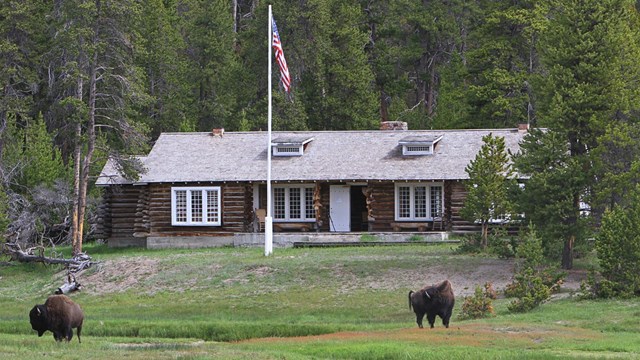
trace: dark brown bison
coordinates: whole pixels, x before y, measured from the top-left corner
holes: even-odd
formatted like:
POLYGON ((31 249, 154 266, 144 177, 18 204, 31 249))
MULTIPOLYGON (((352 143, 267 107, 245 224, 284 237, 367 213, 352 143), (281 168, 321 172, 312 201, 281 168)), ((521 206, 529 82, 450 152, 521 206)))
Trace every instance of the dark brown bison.
POLYGON ((441 283, 425 287, 417 292, 409 291, 409 308, 412 308, 416 315, 416 321, 420 329, 424 327, 422 323, 425 313, 429 324, 433 329, 436 316, 440 316, 445 327, 449 328, 449 321, 451 316, 455 301, 451 283, 447 280, 441 281, 441 283))
POLYGON ((73 334, 73 328, 77 328, 77 333, 78 341, 81 342, 81 333, 84 317, 83 312, 79 305, 74 302, 68 297, 64 295, 52 295, 47 299, 43 305, 35 305, 29 313, 32 329, 38 332, 38 336, 41 336, 48 330, 52 332, 55 340, 60 341, 66 338, 67 341, 71 341, 73 334))

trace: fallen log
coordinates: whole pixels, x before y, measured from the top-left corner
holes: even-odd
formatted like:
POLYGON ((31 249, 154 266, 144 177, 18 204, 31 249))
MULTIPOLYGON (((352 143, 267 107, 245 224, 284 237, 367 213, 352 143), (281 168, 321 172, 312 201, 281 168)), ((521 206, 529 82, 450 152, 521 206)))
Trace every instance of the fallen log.
POLYGON ((76 281, 76 279, 74 275, 69 272, 67 278, 67 282, 58 288, 55 292, 55 294, 67 294, 71 292, 77 291, 82 289, 82 285, 76 281))
POLYGON ((78 272, 90 267, 94 263, 89 256, 83 253, 77 255, 71 259, 48 257, 44 256, 44 247, 40 246, 30 248, 26 250, 22 250, 18 244, 10 243, 6 243, 3 247, 3 252, 11 257, 12 260, 16 260, 19 262, 38 262, 46 264, 63 264, 72 272, 78 272), (34 255, 34 250, 38 250, 39 255, 34 255))
POLYGON ((77 281, 74 274, 90 267, 95 264, 87 254, 81 253, 70 259, 51 257, 44 256, 44 247, 40 246, 33 247, 23 251, 18 244, 11 243, 7 243, 2 245, 2 253, 10 256, 12 260, 20 262, 38 262, 46 264, 63 264, 67 269, 67 282, 62 285, 55 290, 54 294, 67 294, 71 292, 77 291, 82 289, 82 285, 77 281), (38 255, 33 254, 37 249, 38 255))

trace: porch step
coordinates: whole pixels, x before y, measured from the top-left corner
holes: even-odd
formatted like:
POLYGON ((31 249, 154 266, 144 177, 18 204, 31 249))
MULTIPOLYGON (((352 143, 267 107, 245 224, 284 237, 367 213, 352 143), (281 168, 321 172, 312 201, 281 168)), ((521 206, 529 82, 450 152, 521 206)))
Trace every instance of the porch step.
POLYGON ((381 241, 335 242, 293 242, 293 248, 331 247, 359 247, 382 246, 390 246, 413 245, 429 245, 451 243, 459 243, 459 240, 438 240, 430 241, 408 241, 404 242, 392 241, 381 241))

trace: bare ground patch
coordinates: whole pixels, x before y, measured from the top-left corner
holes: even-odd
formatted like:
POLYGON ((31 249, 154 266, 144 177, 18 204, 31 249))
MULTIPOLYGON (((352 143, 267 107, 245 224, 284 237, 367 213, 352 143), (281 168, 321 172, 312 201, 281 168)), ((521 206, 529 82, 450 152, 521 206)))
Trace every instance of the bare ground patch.
MULTIPOLYGON (((340 264, 336 264, 331 267, 332 275, 340 279, 342 285, 340 292, 347 293, 357 289, 368 288, 374 290, 416 290, 426 285, 430 285, 446 279, 452 281, 455 296, 468 296, 473 294, 476 286, 481 286, 490 282, 496 291, 500 292, 513 281, 514 261, 501 259, 485 258, 473 260, 473 264, 466 266, 450 266, 445 263, 436 265, 416 267, 415 269, 401 269, 393 268, 371 275, 357 275, 346 269, 340 264)), ((152 293, 162 290, 168 290, 169 283, 156 280, 161 272, 177 272, 185 270, 177 266, 169 269, 157 259, 139 256, 102 261, 95 269, 90 269, 77 277, 87 291, 98 295, 126 291, 134 287, 146 293, 152 293)), ((277 269, 262 265, 254 265, 221 280, 223 284, 244 283, 273 274, 277 269)), ((586 278, 586 272, 577 270, 568 272, 561 289, 564 293, 579 290, 581 280, 586 278)), ((223 268, 220 264, 212 263, 205 266, 204 271, 199 272, 203 279, 208 281, 223 268)), ((171 286, 172 291, 181 291, 187 288, 194 289, 199 281, 195 278, 186 280, 178 288, 176 283, 171 286)))
POLYGON ((136 257, 134 258, 126 258, 115 260, 109 260, 99 263, 93 273, 83 276, 81 282, 88 292, 99 295, 116 292, 122 292, 145 283, 151 277, 158 273, 159 269, 159 260, 145 257, 136 257))

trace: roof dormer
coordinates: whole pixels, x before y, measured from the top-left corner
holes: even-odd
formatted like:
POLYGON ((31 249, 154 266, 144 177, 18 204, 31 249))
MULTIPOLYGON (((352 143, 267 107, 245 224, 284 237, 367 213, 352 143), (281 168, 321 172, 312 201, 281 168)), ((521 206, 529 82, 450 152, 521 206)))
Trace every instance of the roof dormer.
POLYGON ((290 137, 286 138, 283 137, 275 139, 271 142, 273 156, 301 156, 304 154, 304 150, 309 142, 310 142, 314 139, 310 137, 290 137))
POLYGON ((437 143, 442 139, 443 135, 424 135, 420 136, 412 136, 406 137, 400 140, 399 143, 402 147, 402 154, 405 156, 430 155, 434 153, 434 149, 437 143))

